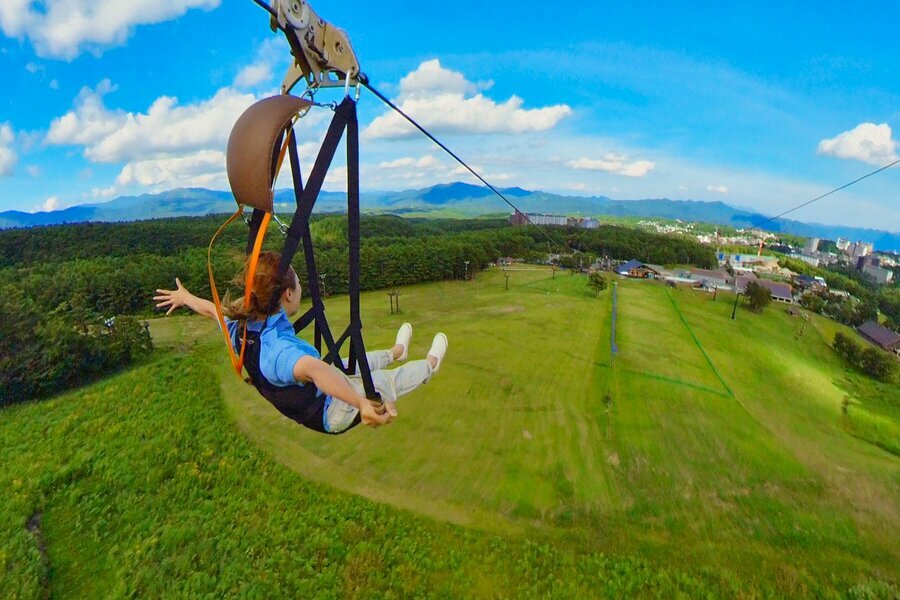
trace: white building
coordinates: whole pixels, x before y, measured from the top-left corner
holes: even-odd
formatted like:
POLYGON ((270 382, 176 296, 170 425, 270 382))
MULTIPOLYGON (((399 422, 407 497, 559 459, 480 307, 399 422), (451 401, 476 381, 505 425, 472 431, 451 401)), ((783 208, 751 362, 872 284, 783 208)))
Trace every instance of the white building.
POLYGON ((893 278, 893 271, 879 267, 877 267, 870 265, 865 265, 861 271, 866 274, 875 279, 878 284, 884 285, 890 283, 893 278))
POLYGON ((866 256, 872 253, 873 249, 873 244, 859 241, 849 247, 848 251, 853 258, 857 258, 861 257, 866 256))
POLYGON ((808 239, 804 248, 804 252, 807 254, 812 254, 817 252, 819 243, 819 238, 813 237, 808 239))
POLYGON ((842 251, 846 251, 849 247, 850 245, 850 241, 846 239, 842 238, 839 237, 836 242, 836 245, 838 249, 842 251))
POLYGON ((820 263, 820 259, 814 256, 810 256, 806 254, 802 254, 800 255, 795 255, 791 258, 796 258, 814 267, 818 267, 820 263))

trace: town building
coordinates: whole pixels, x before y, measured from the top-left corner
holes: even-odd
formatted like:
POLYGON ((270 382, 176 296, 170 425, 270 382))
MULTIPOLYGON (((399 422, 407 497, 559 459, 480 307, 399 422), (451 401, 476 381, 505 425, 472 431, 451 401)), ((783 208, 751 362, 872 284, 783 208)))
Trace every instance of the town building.
POLYGON ((894 353, 900 355, 900 335, 872 321, 868 321, 859 326, 858 331, 862 337, 871 343, 883 349, 894 353))
POLYGON ((788 304, 793 304, 793 288, 788 284, 747 276, 740 276, 736 278, 735 287, 738 293, 744 293, 748 284, 753 281, 769 290, 772 299, 776 301, 788 304))
POLYGON ((807 254, 813 254, 818 251, 819 238, 813 237, 808 239, 804 247, 804 252, 807 254))
POLYGON ((798 259, 814 267, 818 267, 820 264, 820 258, 816 256, 812 256, 808 254, 801 254, 792 256, 792 258, 798 259))
POLYGON ((615 272, 621 276, 643 279, 650 278, 654 278, 660 276, 660 268, 635 260, 630 260, 616 267, 615 272))
POLYGON ((856 262, 856 269, 862 271, 866 266, 881 267, 881 261, 880 257, 875 256, 871 255, 866 255, 858 258, 856 262))
POLYGON ((588 229, 598 229, 600 224, 599 219, 593 218, 567 217, 565 216, 540 213, 522 213, 517 211, 508 218, 508 223, 513 226, 523 226, 528 224, 529 222, 535 225, 548 225, 578 227, 588 229))
POLYGON ((871 254, 873 250, 873 244, 859 241, 854 244, 850 245, 847 250, 851 257, 855 259, 871 254))
POLYGON ((735 268, 747 268, 760 267, 772 269, 777 268, 778 258, 770 255, 760 255, 752 254, 720 254, 719 257, 720 264, 728 263, 735 268))
POLYGON ((733 284, 733 279, 725 270, 709 270, 696 268, 692 268, 690 272, 691 279, 704 287, 715 288, 727 287, 733 284))
POLYGON ((798 275, 793 278, 794 284, 800 289, 818 293, 826 291, 828 287, 826 281, 821 277, 815 277, 807 275, 798 275))
POLYGON ((876 266, 865 265, 862 270, 863 273, 874 279, 877 284, 884 285, 891 283, 893 279, 893 271, 876 266))

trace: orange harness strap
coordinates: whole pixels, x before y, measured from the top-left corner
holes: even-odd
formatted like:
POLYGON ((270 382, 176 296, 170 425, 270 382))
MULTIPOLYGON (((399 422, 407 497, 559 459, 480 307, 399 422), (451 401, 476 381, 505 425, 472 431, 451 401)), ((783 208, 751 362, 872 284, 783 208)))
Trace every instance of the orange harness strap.
MULTIPOLYGON (((240 377, 242 372, 247 340, 247 328, 245 322, 242 339, 240 353, 236 354, 225 323, 220 297, 217 290, 212 265, 211 253, 214 242, 218 235, 232 222, 243 213, 243 205, 239 205, 237 210, 216 232, 210 242, 208 249, 208 270, 212 295, 218 321, 223 334, 232 364, 236 374, 240 377)), ((244 308, 249 306, 253 290, 255 275, 264 238, 272 215, 266 211, 263 216, 249 261, 245 281, 244 308)), ((279 154, 275 171, 276 177, 282 165, 289 145, 293 137, 293 130, 291 129, 286 137, 279 154)))

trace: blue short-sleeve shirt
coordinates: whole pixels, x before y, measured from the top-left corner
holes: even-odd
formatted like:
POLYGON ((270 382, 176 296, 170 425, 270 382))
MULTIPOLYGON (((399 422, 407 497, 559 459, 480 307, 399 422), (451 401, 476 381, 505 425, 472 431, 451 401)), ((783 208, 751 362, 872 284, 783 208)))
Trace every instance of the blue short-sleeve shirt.
MULTIPOLYGON (((248 321, 247 326, 249 331, 260 332, 260 372, 271 384, 281 387, 304 384, 294 378, 293 367, 302 356, 310 356, 319 359, 321 355, 312 344, 296 336, 292 324, 283 309, 270 316, 264 321, 248 321)), ((238 322, 226 319, 226 324, 233 346, 240 352, 242 330, 238 322)))

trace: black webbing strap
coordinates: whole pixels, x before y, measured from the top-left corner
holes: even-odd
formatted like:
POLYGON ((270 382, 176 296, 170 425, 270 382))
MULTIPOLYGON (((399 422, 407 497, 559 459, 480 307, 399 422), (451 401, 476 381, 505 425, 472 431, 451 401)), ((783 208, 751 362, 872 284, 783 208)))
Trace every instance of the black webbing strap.
MULTIPOLYGON (((355 119, 355 104, 348 96, 337 108, 315 162, 306 185, 297 201, 297 208, 287 233, 287 238, 282 254, 280 269, 280 273, 286 273, 297 250, 303 234, 303 224, 305 220, 301 218, 304 214, 308 217, 311 212, 320 192, 347 123, 347 106, 348 100, 352 104, 353 115, 355 119)), ((295 139, 291 145, 295 145, 295 139)))
POLYGON ((323 337, 328 348, 334 347, 334 340, 325 316, 323 303, 319 287, 318 276, 311 236, 309 222, 312 206, 304 206, 303 186, 301 171, 296 145, 292 144, 289 148, 293 177, 293 183, 297 209, 294 219, 299 223, 299 229, 303 244, 307 271, 309 275, 308 290, 312 303, 312 307, 294 323, 295 334, 314 321, 315 325, 315 345, 321 354, 323 337))
POLYGON ((249 256, 253 250, 254 244, 259 231, 262 219, 265 213, 263 210, 258 209, 254 209, 249 224, 248 239, 245 254, 249 256))
MULTIPOLYGON (((350 323, 348 329, 350 336, 350 349, 347 368, 354 369, 354 363, 358 364, 366 396, 369 400, 380 398, 374 388, 361 330, 362 326, 360 311, 360 218, 359 195, 359 150, 358 123, 356 111, 356 103, 351 101, 349 105, 352 115, 347 124, 347 174, 349 269, 350 323)), ((344 102, 350 101, 349 96, 344 102)))
POLYGON ((305 187, 302 180, 295 138, 291 139, 289 146, 295 196, 297 207, 287 232, 279 269, 281 275, 287 271, 302 241, 308 277, 308 293, 313 306, 294 322, 294 329, 297 333, 311 323, 315 323, 315 344, 321 354, 323 340, 327 350, 322 360, 340 367, 346 374, 355 374, 357 363, 367 399, 380 402, 380 397, 375 390, 365 353, 360 312, 360 265, 359 154, 358 123, 355 101, 348 96, 338 105, 305 187), (349 279, 350 323, 342 335, 334 340, 325 315, 325 307, 322 299, 309 224, 309 219, 345 129, 347 133, 349 279), (349 339, 350 344, 348 365, 339 359, 340 347, 349 339))

